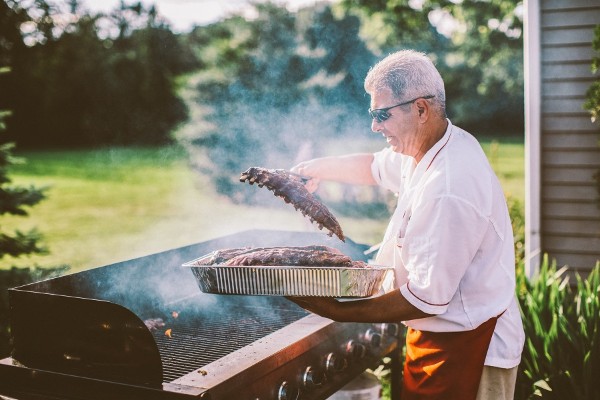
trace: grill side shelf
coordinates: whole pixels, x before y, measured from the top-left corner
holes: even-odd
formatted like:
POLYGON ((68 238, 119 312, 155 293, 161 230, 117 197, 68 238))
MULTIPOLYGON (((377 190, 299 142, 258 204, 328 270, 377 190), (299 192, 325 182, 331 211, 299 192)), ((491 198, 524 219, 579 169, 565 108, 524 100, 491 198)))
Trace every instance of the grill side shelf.
POLYGON ((13 344, 12 358, 26 367, 46 370, 123 383, 160 388, 162 381, 162 365, 159 352, 151 333, 137 316, 125 307, 106 301, 22 290, 18 289, 9 289, 11 333, 13 344))

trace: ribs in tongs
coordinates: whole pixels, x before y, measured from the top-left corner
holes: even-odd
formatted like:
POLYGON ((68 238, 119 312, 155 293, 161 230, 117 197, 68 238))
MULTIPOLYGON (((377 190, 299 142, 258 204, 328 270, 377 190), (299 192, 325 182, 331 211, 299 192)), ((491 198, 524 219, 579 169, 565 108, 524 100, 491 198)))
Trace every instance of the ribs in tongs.
POLYGON ((311 222, 316 222, 320 230, 324 227, 329 231, 328 236, 335 234, 340 240, 345 241, 345 237, 337 220, 331 212, 305 188, 304 184, 306 179, 282 169, 268 169, 260 167, 252 167, 241 174, 240 179, 241 183, 247 181, 251 185, 255 183, 260 187, 265 187, 274 193, 274 195, 283 199, 286 203, 290 203, 305 216, 308 216, 311 222))

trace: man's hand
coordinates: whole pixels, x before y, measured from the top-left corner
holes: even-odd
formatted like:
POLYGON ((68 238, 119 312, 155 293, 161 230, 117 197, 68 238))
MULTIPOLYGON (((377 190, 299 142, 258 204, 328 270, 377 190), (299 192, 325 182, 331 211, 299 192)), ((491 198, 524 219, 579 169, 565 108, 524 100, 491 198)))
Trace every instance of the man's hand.
POLYGON ((310 193, 314 193, 317 190, 320 183, 320 179, 315 176, 315 172, 311 166, 311 161, 305 161, 291 168, 290 172, 309 177, 310 179, 305 183, 305 187, 310 193))
POLYGON ((289 300, 295 303, 306 310, 321 316, 335 320, 334 316, 336 308, 339 303, 336 299, 328 297, 285 297, 289 300))

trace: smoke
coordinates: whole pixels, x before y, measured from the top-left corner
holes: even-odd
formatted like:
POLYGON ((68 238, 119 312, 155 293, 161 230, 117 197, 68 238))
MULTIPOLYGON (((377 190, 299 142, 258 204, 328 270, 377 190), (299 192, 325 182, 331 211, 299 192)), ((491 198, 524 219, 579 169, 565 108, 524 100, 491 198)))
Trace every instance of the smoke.
MULTIPOLYGON (((381 150, 386 144, 382 137, 371 132, 371 121, 368 114, 369 98, 365 92, 351 97, 350 91, 327 88, 330 76, 318 73, 319 77, 310 80, 310 95, 302 94, 303 98, 291 99, 290 104, 267 90, 262 97, 239 84, 228 87, 227 101, 221 99, 211 103, 189 103, 191 121, 180 129, 178 138, 188 153, 190 164, 196 173, 196 181, 201 191, 211 193, 223 204, 211 204, 210 215, 204 218, 205 213, 199 211, 195 217, 202 226, 200 231, 224 234, 251 228, 310 230, 317 228, 291 206, 268 191, 239 181, 240 173, 253 166, 277 169, 289 169, 300 162, 319 157, 381 150), (284 213, 289 222, 277 225, 284 213), (240 213, 231 212, 233 207, 239 207, 240 213), (270 218, 266 210, 273 210, 274 214, 270 218), (221 206, 229 203, 229 208, 221 206)), ((386 208, 384 195, 373 188, 359 187, 323 182, 316 194, 338 217, 348 215, 353 202, 372 203, 381 208, 386 208)), ((360 214, 375 207, 356 207, 355 217, 373 217, 360 214)), ((352 71, 352 79, 359 80, 361 67, 352 71)), ((198 81, 191 81, 189 90, 193 93, 198 86, 198 81)), ((334 86, 344 85, 335 77, 334 86)))
MULTIPOLYGON (((368 116, 365 111, 362 116, 341 104, 326 104, 312 98, 284 109, 271 107, 267 104, 239 103, 216 129, 205 122, 192 123, 183 142, 189 153, 191 164, 201 175, 208 176, 215 190, 231 198, 234 202, 246 204, 276 204, 272 200, 239 183, 238 179, 241 172, 252 166, 289 169, 301 161, 329 155, 361 151, 360 144, 372 138, 368 116), (189 133, 194 128, 196 133, 189 133)), ((365 110, 368 106, 365 100, 365 110)))
POLYGON ((250 233, 239 233, 184 247, 80 273, 76 290, 72 295, 107 300, 123 306, 135 313, 142 320, 159 318, 166 319, 175 313, 183 318, 193 317, 199 324, 205 319, 214 319, 223 317, 233 309, 240 307, 240 300, 249 313, 273 313, 269 318, 277 319, 282 309, 295 309, 296 306, 282 298, 272 298, 268 296, 244 296, 209 294, 201 291, 194 275, 189 267, 183 267, 182 264, 218 249, 234 247, 257 247, 267 245, 299 245, 312 244, 316 239, 330 244, 334 240, 324 235, 317 239, 290 232, 287 236, 277 232, 265 232, 259 236, 250 233))

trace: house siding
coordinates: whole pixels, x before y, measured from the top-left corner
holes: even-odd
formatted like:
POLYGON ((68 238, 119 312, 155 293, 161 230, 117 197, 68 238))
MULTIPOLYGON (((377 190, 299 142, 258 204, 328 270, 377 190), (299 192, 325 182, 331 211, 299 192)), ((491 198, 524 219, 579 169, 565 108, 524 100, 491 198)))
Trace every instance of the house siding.
POLYGON ((584 276, 600 259, 600 198, 593 175, 600 169, 600 124, 591 122, 589 112, 582 108, 589 86, 600 77, 591 73, 591 61, 594 54, 591 43, 593 39, 595 26, 600 23, 600 0, 539 0, 541 84, 540 158, 540 240, 541 250, 555 260, 559 266, 567 265, 584 276))

